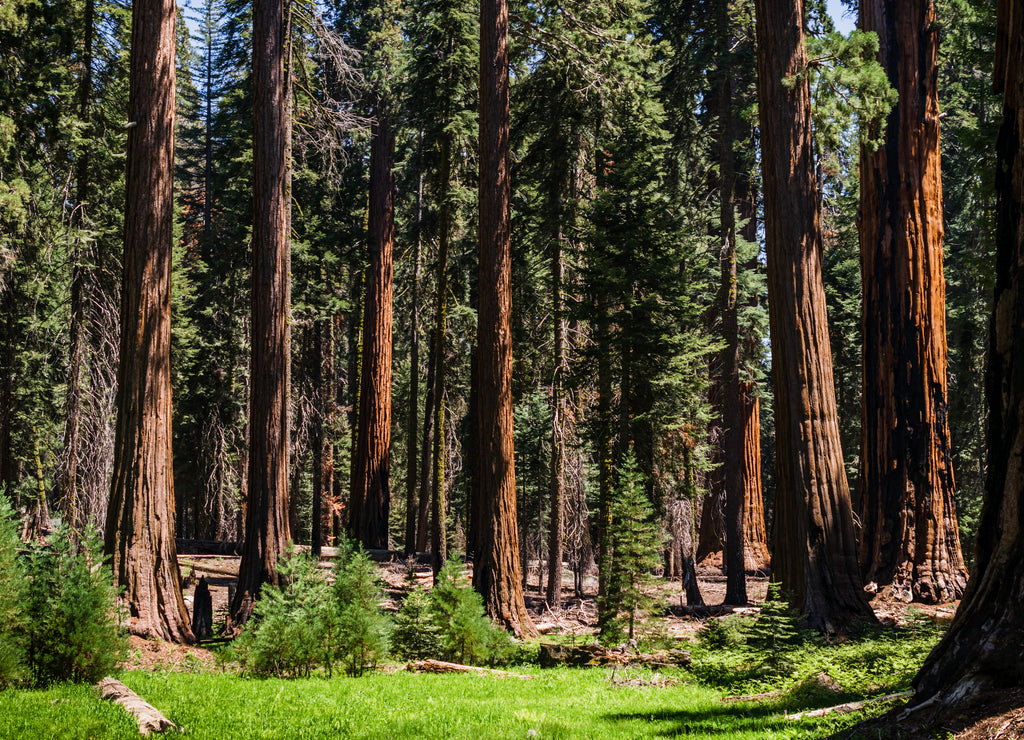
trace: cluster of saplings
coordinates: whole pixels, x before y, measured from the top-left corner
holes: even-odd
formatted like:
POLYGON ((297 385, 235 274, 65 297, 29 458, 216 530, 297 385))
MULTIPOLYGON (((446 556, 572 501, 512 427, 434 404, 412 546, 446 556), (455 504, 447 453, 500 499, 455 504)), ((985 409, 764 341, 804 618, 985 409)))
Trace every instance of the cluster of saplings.
POLYGON ((14 686, 44 686, 58 681, 95 682, 113 670, 125 652, 126 640, 116 608, 116 594, 110 569, 102 565, 102 550, 99 536, 94 529, 77 538, 67 524, 58 525, 44 542, 21 545, 12 508, 4 493, 0 492, 0 688, 14 686))
MULTIPOLYGON (((340 549, 331 578, 312 558, 296 553, 285 558, 278 564, 285 586, 264 586, 249 626, 233 647, 244 672, 260 676, 301 677, 340 670, 350 675, 360 675, 389 657, 402 660, 439 659, 474 665, 505 663, 517 653, 511 638, 486 617, 481 596, 472 589, 461 563, 452 559, 443 567, 430 591, 414 585, 393 619, 382 612, 383 591, 374 564, 362 550, 345 543, 340 549)), ((409 580, 412 586, 415 574, 410 569, 409 580)))

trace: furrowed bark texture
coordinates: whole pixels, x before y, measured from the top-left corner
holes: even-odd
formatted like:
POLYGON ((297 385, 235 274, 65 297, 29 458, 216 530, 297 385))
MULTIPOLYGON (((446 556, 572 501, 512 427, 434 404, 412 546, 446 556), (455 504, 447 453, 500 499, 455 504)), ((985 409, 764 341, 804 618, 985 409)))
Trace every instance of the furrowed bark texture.
POLYGON ((854 617, 874 618, 861 588, 850 498, 840 445, 822 277, 822 249, 812 143, 809 89, 806 77, 788 85, 783 81, 806 69, 802 0, 757 0, 757 46, 770 324, 776 423, 776 504, 773 573, 794 599, 809 626, 828 632, 841 632, 854 617))
POLYGON ((942 194, 936 59, 939 39, 931 0, 861 0, 860 27, 879 34, 879 59, 900 96, 886 123, 886 143, 874 152, 862 151, 860 228, 863 286, 863 407, 861 477, 863 529, 860 556, 869 590, 884 590, 899 600, 941 604, 961 597, 968 576, 960 548, 954 498, 954 482, 947 415, 945 296, 942 242, 942 194))
POLYGON ((124 263, 121 311, 121 334, 114 469, 105 532, 105 552, 113 557, 114 576, 130 612, 129 630, 134 634, 182 643, 194 642, 181 590, 174 531, 170 358, 175 86, 175 3, 171 0, 135 0, 132 11, 129 118, 135 124, 129 131, 127 158, 124 263))
POLYGON ((755 571, 767 568, 770 564, 770 558, 765 523, 765 516, 761 480, 760 425, 760 402, 751 382, 743 382, 741 393, 742 424, 744 441, 742 459, 742 475, 746 500, 744 510, 744 566, 746 570, 755 571))
POLYGON ((988 687, 1021 686, 1024 682, 1024 465, 1024 311, 1024 4, 1019 0, 999 0, 995 83, 1004 93, 1003 120, 997 143, 996 191, 998 196, 996 246, 996 284, 990 334, 987 391, 990 410, 988 435, 989 457, 985 499, 978 534, 976 566, 953 622, 939 645, 934 649, 915 679, 915 704, 937 697, 950 707, 988 687))
POLYGON ((363 363, 361 375, 359 422, 350 520, 352 533, 367 549, 388 549, 388 523, 390 508, 389 470, 390 466, 392 331, 394 195, 393 163, 394 135, 386 114, 380 113, 375 122, 371 144, 369 220, 371 263, 367 281, 363 331, 363 363))
POLYGON ((513 440, 512 375, 509 144, 508 6, 506 0, 481 0, 480 54, 479 253, 477 363, 478 395, 476 409, 478 446, 476 452, 479 480, 480 530, 477 534, 473 584, 482 595, 490 617, 518 636, 536 635, 536 630, 526 610, 522 587, 517 520, 513 440))
POLYGON ((290 538, 288 515, 288 478, 290 335, 288 316, 290 300, 289 272, 290 268, 290 130, 284 62, 284 0, 255 0, 253 8, 253 92, 254 126, 253 159, 254 214, 252 268, 252 319, 248 493, 245 529, 237 588, 230 609, 230 629, 246 622, 263 583, 278 583, 277 560, 284 554, 290 538))

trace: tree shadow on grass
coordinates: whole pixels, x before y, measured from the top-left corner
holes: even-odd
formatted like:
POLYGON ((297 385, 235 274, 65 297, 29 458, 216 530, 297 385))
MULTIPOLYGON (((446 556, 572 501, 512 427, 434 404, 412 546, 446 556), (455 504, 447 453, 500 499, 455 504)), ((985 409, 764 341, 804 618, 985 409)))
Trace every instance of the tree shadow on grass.
POLYGON ((765 732, 785 727, 794 728, 794 723, 785 721, 781 715, 780 710, 775 704, 738 703, 690 710, 666 710, 651 712, 618 712, 604 715, 604 719, 611 723, 622 723, 643 722, 660 726, 656 734, 667 737, 686 736, 711 737, 725 732, 736 733, 748 733, 753 737, 765 732))

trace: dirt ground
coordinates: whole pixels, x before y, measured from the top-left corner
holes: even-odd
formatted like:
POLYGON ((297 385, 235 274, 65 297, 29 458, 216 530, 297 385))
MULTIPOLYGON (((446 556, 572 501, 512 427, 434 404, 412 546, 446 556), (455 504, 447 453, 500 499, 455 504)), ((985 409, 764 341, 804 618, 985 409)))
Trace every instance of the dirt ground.
MULTIPOLYGON (((904 718, 902 708, 840 737, 902 738, 909 739, 940 737, 961 740, 994 740, 1024 737, 1024 690, 1012 690, 982 696, 953 718, 935 719, 935 710, 925 710, 904 718)), ((668 609, 664 619, 668 634, 691 639, 706 620, 738 612, 756 614, 767 593, 768 577, 760 574, 748 574, 747 584, 751 607, 720 607, 725 595, 725 574, 717 567, 700 567, 697 579, 707 608, 688 608, 679 582, 666 583, 662 588, 668 609)), ((567 570, 563 575, 564 599, 561 608, 551 608, 538 589, 539 572, 534 562, 527 573, 526 601, 541 634, 570 634, 584 639, 595 633, 597 578, 592 575, 585 577, 583 599, 572 594, 573 574, 567 570)), ((129 669, 187 671, 216 669, 220 663, 211 649, 219 640, 199 646, 182 646, 132 637, 125 665, 129 669)), ((239 557, 212 555, 181 555, 179 559, 185 584, 185 603, 191 610, 195 585, 200 577, 206 577, 213 600, 214 624, 223 623, 236 579, 239 557)), ((952 620, 957 603, 932 606, 894 602, 875 597, 871 604, 882 624, 901 624, 913 618, 925 617, 944 622, 952 620)), ((387 610, 397 610, 409 586, 409 564, 397 559, 378 565, 384 584, 387 610)), ((414 582, 425 585, 431 582, 431 568, 427 563, 412 564, 414 582)))

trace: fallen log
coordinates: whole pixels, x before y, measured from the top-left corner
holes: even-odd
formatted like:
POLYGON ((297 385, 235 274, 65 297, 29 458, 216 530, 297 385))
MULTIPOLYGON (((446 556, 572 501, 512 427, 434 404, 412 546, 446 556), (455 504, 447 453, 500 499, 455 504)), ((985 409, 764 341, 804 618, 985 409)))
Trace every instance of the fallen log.
POLYGON ((206 563, 190 559, 179 558, 179 567, 182 569, 190 568, 195 571, 208 574, 233 578, 237 578, 238 574, 238 566, 230 566, 206 563))
POLYGON ((786 715, 783 717, 787 720, 793 721, 808 718, 825 716, 834 712, 847 713, 859 710, 870 704, 880 702, 897 699, 908 698, 914 695, 913 690, 894 694, 841 704, 840 705, 786 715))
POLYGON ((596 643, 587 645, 575 646, 552 644, 540 644, 538 660, 541 667, 548 668, 559 666, 577 667, 609 665, 632 666, 643 666, 653 668, 676 668, 689 666, 692 660, 689 651, 681 650, 672 650, 666 654, 652 655, 635 652, 628 644, 614 648, 606 648, 596 643))
POLYGON ((123 683, 111 677, 106 677, 96 685, 100 692, 101 699, 113 701, 123 707, 135 717, 141 735, 146 736, 151 732, 162 732, 168 729, 175 729, 176 725, 168 719, 158 710, 140 697, 123 683))
POLYGON ((533 675, 521 674, 495 669, 460 664, 437 660, 430 659, 419 661, 410 661, 406 666, 406 670, 414 672, 443 673, 474 673, 478 675, 484 675, 504 678, 533 679, 533 675))

